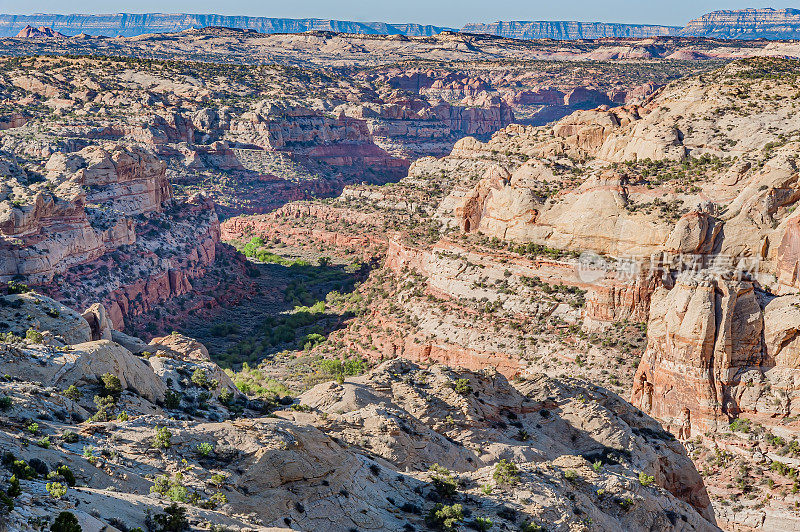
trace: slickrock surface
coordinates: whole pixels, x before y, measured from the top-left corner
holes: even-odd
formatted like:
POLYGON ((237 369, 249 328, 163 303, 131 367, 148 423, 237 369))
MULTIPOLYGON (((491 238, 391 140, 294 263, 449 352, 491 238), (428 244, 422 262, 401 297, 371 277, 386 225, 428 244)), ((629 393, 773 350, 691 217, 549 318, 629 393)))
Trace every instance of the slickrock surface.
MULTIPOLYGON (((1 439, 4 453, 0 479, 6 485, 14 471, 21 491, 11 496, 13 508, 2 517, 9 529, 20 529, 32 522, 49 522, 58 511, 70 511, 85 528, 144 526, 172 500, 177 501, 196 530, 222 526, 234 530, 407 530, 424 528, 425 517, 436 504, 460 504, 464 524, 487 517, 500 529, 510 530, 529 522, 553 530, 664 529, 717 530, 702 480, 679 443, 649 418, 605 389, 573 379, 558 381, 539 375, 513 382, 492 371, 468 372, 439 366, 421 367, 402 360, 384 363, 362 377, 320 384, 303 395, 292 410, 243 397, 197 342, 179 335, 156 339, 138 356, 113 340, 93 340, 75 344, 76 313, 43 296, 31 293, 1 297, 0 318, 11 333, 0 342, 0 369, 6 376, 0 384, 3 401, 1 439), (24 313, 38 305, 58 312, 50 322, 30 322, 24 313), (60 482, 67 492, 53 497, 45 482, 60 482), (42 334, 25 340, 13 334, 28 327, 42 334), (107 398, 100 412, 90 398, 94 393, 107 398), (504 475, 495 473, 507 463, 519 464, 504 475), (116 391, 107 374, 119 377, 116 391)), ((83 321, 83 334, 89 334, 89 322, 83 321)))

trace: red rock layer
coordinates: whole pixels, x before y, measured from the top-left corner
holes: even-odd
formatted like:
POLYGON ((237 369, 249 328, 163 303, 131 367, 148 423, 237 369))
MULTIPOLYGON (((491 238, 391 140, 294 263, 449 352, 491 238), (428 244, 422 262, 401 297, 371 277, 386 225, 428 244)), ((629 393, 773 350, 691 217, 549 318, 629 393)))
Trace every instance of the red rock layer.
POLYGON ((724 280, 698 276, 682 275, 673 289, 658 288, 653 295, 648 326, 648 347, 637 371, 631 398, 632 403, 665 423, 673 433, 683 438, 726 424, 741 413, 770 410, 759 401, 761 382, 757 387, 747 383, 743 377, 747 372, 770 364, 762 349, 764 318, 761 304, 751 281, 724 280))

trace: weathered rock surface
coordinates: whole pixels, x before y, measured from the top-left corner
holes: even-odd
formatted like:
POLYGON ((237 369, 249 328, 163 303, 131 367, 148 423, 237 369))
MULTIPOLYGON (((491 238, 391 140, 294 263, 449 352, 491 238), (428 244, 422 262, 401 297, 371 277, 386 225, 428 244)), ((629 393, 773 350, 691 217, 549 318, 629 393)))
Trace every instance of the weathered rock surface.
MULTIPOLYGON (((572 530, 589 516, 596 529, 664 529, 672 524, 678 530, 717 530, 702 482, 680 444, 649 418, 604 389, 575 380, 559 381, 538 375, 513 384, 495 372, 466 372, 435 365, 427 370, 403 360, 387 362, 362 377, 318 385, 301 397, 303 407, 263 418, 241 396, 234 401, 244 407, 237 419, 220 420, 225 408, 196 377, 198 367, 212 366, 202 345, 178 334, 150 342, 156 351, 147 361, 108 339, 56 348, 6 339, 0 345, 0 371, 12 377, 0 383, 0 391, 12 401, 4 413, 9 419, 0 435, 4 451, 42 470, 66 464, 78 481, 59 499, 47 495, 41 473, 21 479, 15 506, 5 517, 10 527, 24 526, 29 518, 49 518, 61 511, 72 511, 85 526, 144 527, 147 512, 158 513, 167 504, 166 495, 178 498, 190 521, 240 530, 352 530, 381 530, 423 526, 423 515, 438 501, 462 504, 465 512, 490 517, 499 527, 513 527, 522 522, 545 523, 553 530, 572 530), (100 371, 117 375, 123 388, 117 404, 127 415, 111 422, 93 419, 76 427, 75 422, 96 409, 84 398, 95 388, 100 371), (49 445, 22 445, 23 432, 38 411, 36 432, 49 439, 49 445), (492 474, 501 458, 518 465, 508 484, 492 474), (443 467, 457 487, 450 495, 435 487, 443 467), (168 388, 186 408, 153 404, 168 388), (75 384, 85 397, 61 396, 66 384, 75 384), (161 372, 155 362, 175 361, 174 371, 161 372), (652 487, 640 484, 639 473, 652 476, 652 487), (200 399, 208 403, 198 411, 187 407, 200 399), (61 357, 77 357, 77 364, 63 366, 61 357), (59 436, 79 428, 77 440, 59 436), (153 447, 157 430, 164 447, 153 447), (177 383, 190 373, 192 382, 177 383), (181 498, 191 490, 195 499, 181 498)), ((11 475, 4 467, 0 472, 4 482, 11 475)))
MULTIPOLYGON (((154 144, 147 147, 100 140, 87 146, 44 146, 36 141, 23 141, 13 134, 0 139, 10 149, 0 154, 6 177, 0 187, 0 280, 7 281, 12 279, 47 288, 52 296, 79 307, 101 298, 104 307, 103 316, 96 321, 95 339, 108 338, 108 328, 102 322, 106 319, 120 329, 156 306, 192 291, 201 292, 214 285, 209 274, 215 267, 217 255, 226 253, 219 241, 219 224, 213 203, 200 194, 175 200, 167 174, 167 163, 153 153, 154 144), (19 157, 32 157, 37 163, 26 163, 24 168, 17 162, 19 157), (87 275, 93 278, 90 283, 77 281, 87 275)), ((53 96, 48 87, 36 78, 14 77, 15 84, 25 90, 53 96)))

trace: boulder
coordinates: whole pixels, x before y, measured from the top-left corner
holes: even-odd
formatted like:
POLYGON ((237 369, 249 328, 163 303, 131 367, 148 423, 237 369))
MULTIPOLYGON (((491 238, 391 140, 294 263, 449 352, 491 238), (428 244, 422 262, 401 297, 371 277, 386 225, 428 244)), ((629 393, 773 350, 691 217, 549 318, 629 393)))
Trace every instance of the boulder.
POLYGON ((112 373, 119 378, 123 388, 131 391, 154 403, 163 401, 166 388, 165 384, 157 377, 149 365, 143 359, 136 356, 120 345, 108 340, 99 340, 74 345, 71 350, 60 354, 64 365, 53 375, 52 384, 64 388, 72 384, 96 384, 103 374, 112 373))
POLYGON ((82 316, 89 324, 91 330, 92 340, 112 340, 112 333, 113 327, 111 322, 103 305, 99 303, 95 303, 83 312, 82 316))
POLYGON ((66 344, 78 344, 92 340, 92 332, 89 324, 82 315, 48 297, 32 292, 22 294, 14 294, 0 297, 0 328, 24 337, 27 330, 31 329, 44 333, 49 333, 57 340, 66 344))

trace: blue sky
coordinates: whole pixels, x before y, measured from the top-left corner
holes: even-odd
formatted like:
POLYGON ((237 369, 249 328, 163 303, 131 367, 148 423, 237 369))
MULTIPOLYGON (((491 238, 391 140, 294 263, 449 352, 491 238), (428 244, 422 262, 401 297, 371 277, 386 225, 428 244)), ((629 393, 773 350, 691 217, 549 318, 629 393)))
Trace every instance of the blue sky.
POLYGON ((800 3, 779 5, 745 1, 671 0, 561 0, 288 0, 228 0, 224 2, 215 0, 82 0, 0 0, 0 13, 37 13, 182 12, 297 18, 313 17, 365 21, 412 22, 458 27, 467 22, 489 22, 499 20, 570 20, 683 25, 689 20, 707 12, 720 9, 739 9, 749 7, 800 7, 800 3))

